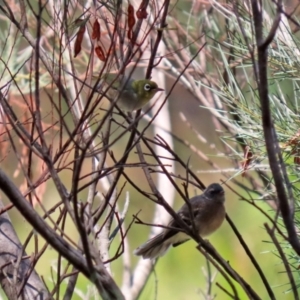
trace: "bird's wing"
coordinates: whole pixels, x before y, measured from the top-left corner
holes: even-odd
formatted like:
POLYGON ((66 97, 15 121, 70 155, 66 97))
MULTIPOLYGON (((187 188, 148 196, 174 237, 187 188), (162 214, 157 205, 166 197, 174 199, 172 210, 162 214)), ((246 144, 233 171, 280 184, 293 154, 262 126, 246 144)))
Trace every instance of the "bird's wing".
MULTIPOLYGON (((165 230, 163 236, 163 240, 166 240, 172 237, 179 232, 178 231, 178 230, 172 228, 180 228, 180 226, 177 221, 173 219, 168 225, 169 228, 165 230)), ((191 228, 192 222, 189 209, 189 208, 185 203, 177 213, 180 218, 191 228)), ((194 201, 191 202, 192 208, 192 210, 194 218, 196 218, 200 212, 201 210, 201 206, 196 206, 196 207, 192 205, 194 201)), ((173 246, 177 246, 186 241, 186 240, 177 244, 173 244, 173 246)), ((193 200, 194 198, 190 199, 193 200)))
POLYGON ((204 204, 204 199, 201 194, 200 196, 196 196, 190 199, 190 201, 191 213, 189 206, 185 203, 177 213, 184 222, 190 227, 192 225, 191 212, 194 219, 196 219, 201 212, 202 211, 202 207, 204 204))
MULTIPOLYGON (((157 245, 161 243, 161 245, 169 240, 171 245, 175 247, 180 245, 190 239, 185 233, 177 231, 176 228, 181 228, 177 221, 173 219, 167 226, 171 228, 166 228, 163 232, 152 239, 145 244, 144 248, 147 248, 147 251, 157 245)), ((194 218, 196 218, 201 211, 202 201, 202 196, 195 196, 190 201, 194 218)), ((185 203, 177 213, 182 220, 190 227, 192 223, 190 215, 189 208, 185 203)), ((142 250, 145 251, 145 249, 142 250)))
POLYGON ((162 241, 166 241, 168 239, 172 237, 179 232, 178 231, 178 230, 172 228, 178 228, 178 226, 174 220, 172 220, 168 225, 168 227, 173 227, 171 228, 166 228, 163 232, 161 237, 162 241))
POLYGON ((126 76, 113 73, 107 73, 103 75, 103 80, 107 83, 105 84, 111 85, 111 89, 112 88, 119 91, 124 88, 125 84, 127 87, 127 80, 130 85, 133 80, 132 78, 128 79, 126 76))

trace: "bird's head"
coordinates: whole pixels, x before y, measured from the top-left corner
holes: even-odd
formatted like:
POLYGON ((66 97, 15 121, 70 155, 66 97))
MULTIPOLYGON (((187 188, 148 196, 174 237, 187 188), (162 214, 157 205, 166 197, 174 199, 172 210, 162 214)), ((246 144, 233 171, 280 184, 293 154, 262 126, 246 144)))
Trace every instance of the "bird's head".
POLYGON ((219 199, 223 201, 225 201, 225 197, 224 196, 225 194, 224 190, 221 185, 217 183, 212 183, 214 184, 211 184, 205 189, 204 194, 209 198, 215 199, 219 199))
POLYGON ((156 82, 148 80, 144 79, 146 80, 134 80, 132 84, 132 87, 137 96, 145 103, 151 100, 152 97, 159 91, 164 91, 163 89, 159 88, 156 82))

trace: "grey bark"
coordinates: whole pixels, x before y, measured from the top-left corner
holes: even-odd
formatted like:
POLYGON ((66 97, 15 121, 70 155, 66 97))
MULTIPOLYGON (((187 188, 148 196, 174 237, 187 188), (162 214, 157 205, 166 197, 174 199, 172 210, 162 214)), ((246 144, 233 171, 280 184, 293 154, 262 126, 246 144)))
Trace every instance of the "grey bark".
MULTIPOLYGON (((31 258, 21 259, 21 257, 28 255, 23 251, 22 246, 6 212, 0 215, 0 284, 9 300, 20 299, 49 299, 49 295, 42 281, 35 271, 32 268, 32 263, 31 258)), ((4 207, 0 200, 0 209, 4 207)))

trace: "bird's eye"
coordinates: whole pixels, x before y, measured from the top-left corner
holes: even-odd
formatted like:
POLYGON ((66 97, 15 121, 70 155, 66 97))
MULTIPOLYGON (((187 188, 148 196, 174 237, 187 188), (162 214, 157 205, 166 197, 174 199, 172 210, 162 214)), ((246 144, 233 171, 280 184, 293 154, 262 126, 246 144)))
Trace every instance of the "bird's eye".
POLYGON ((224 192, 221 190, 213 189, 209 189, 211 190, 208 190, 208 193, 212 195, 217 194, 221 194, 224 192))
POLYGON ((146 91, 150 91, 151 90, 151 86, 149 84, 145 84, 144 87, 145 92, 146 91))
POLYGON ((214 194, 215 192, 215 190, 213 189, 211 189, 209 190, 208 191, 209 194, 214 194))

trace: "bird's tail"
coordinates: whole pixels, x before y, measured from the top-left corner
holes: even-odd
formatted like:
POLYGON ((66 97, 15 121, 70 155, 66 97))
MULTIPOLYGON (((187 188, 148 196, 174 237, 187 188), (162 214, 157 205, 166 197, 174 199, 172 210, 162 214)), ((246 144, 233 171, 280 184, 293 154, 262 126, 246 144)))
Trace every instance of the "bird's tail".
POLYGON ((137 248, 134 252, 134 254, 138 256, 142 256, 145 260, 147 258, 152 259, 156 258, 165 254, 165 253, 168 249, 172 243, 168 240, 170 239, 165 240, 165 237, 163 233, 156 236, 148 241, 144 244, 137 248))

